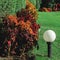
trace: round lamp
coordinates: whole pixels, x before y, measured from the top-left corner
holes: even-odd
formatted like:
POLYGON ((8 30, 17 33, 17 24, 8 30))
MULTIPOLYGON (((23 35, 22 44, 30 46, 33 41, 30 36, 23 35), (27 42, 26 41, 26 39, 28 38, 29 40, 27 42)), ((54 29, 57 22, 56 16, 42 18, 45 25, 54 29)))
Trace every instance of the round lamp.
POLYGON ((52 42, 56 39, 56 35, 54 31, 52 30, 48 30, 44 32, 43 37, 46 42, 52 42))
POLYGON ((48 48, 48 57, 51 57, 51 42, 52 42, 56 39, 56 35, 54 31, 52 30, 48 30, 44 32, 43 37, 46 42, 47 42, 48 48))

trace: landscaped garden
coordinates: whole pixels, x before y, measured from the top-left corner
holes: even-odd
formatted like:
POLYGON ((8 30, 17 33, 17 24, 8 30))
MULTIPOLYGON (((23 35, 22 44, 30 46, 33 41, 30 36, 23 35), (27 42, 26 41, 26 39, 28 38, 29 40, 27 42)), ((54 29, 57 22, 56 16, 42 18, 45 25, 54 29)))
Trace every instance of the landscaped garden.
MULTIPOLYGON (((38 1, 32 0, 31 1, 27 0, 26 1, 24 0, 20 1, 16 0, 13 1, 11 0, 8 1, 2 0, 0 6, 0 58, 1 60, 3 56, 4 58, 2 59, 5 59, 5 57, 9 58, 6 60, 9 60, 10 57, 12 59, 10 60, 14 60, 14 59, 19 57, 20 60, 35 60, 32 58, 36 58, 36 60, 60 60, 60 13, 60 11, 59 13, 60 6, 58 10, 54 10, 54 9, 48 7, 44 7, 45 6, 44 4, 43 9, 41 11, 40 9, 39 0, 38 1), (44 41, 43 36, 43 35, 46 30, 53 30, 56 34, 56 39, 52 44, 52 51, 51 58, 48 58, 48 52, 47 43, 44 41), (24 5, 23 3, 24 1, 24 5)), ((47 4, 45 5, 47 6, 47 4)))

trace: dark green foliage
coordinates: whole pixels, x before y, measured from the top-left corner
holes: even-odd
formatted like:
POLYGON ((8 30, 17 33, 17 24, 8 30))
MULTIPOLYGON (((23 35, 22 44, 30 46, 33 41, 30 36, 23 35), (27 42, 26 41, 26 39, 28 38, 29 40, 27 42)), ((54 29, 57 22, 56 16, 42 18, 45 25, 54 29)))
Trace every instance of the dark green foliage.
POLYGON ((25 5, 25 0, 0 0, 0 17, 2 15, 3 16, 7 14, 13 14, 17 11, 22 8, 25 8, 26 3, 25 5))

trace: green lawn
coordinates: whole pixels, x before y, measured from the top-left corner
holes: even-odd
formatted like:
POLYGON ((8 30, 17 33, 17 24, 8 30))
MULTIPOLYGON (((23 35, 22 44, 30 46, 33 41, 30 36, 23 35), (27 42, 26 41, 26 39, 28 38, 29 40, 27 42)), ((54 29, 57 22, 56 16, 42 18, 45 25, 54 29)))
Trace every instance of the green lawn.
POLYGON ((39 12, 38 15, 39 13, 38 17, 39 15, 37 22, 38 23, 41 25, 41 30, 39 34, 39 41, 38 41, 40 48, 39 50, 35 50, 33 51, 36 55, 36 53, 39 55, 36 56, 36 60, 60 60, 60 12, 49 12, 51 13, 47 12, 39 12), (47 55, 47 45, 43 38, 43 33, 47 30, 49 29, 54 30, 56 33, 56 39, 52 44, 52 56, 53 57, 49 58, 46 56, 44 55, 47 55))

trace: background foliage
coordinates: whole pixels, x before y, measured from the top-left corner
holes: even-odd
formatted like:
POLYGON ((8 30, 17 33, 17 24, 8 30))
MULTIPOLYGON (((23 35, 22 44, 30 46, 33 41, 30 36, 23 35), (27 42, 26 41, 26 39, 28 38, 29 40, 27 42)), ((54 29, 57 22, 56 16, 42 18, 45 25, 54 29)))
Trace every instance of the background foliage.
POLYGON ((22 8, 25 8, 26 3, 25 5, 25 0, 0 0, 0 16, 3 15, 4 16, 6 14, 14 14, 14 13, 22 8))
MULTIPOLYGON (((17 11, 22 9, 20 8, 25 8, 26 4, 26 0, 0 0, 0 16, 7 14, 13 14, 17 11)), ((30 2, 32 2, 36 7, 38 10, 40 7, 42 2, 42 0, 30 0, 30 2)), ((52 1, 48 4, 52 7, 55 2, 56 2, 56 3, 60 1, 57 0, 51 0, 52 1)), ((43 0, 43 1, 47 1, 48 0, 43 0)), ((50 0, 49 0, 49 1, 50 1, 50 0)))

